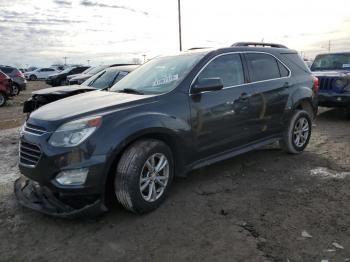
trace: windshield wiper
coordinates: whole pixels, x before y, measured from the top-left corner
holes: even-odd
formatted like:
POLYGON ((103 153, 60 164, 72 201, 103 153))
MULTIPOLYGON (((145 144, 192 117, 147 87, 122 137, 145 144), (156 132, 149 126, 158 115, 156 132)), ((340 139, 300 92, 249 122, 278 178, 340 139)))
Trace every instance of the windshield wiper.
POLYGON ((118 92, 123 93, 127 93, 136 94, 143 95, 144 93, 138 90, 130 88, 123 88, 125 89, 118 90, 118 92))

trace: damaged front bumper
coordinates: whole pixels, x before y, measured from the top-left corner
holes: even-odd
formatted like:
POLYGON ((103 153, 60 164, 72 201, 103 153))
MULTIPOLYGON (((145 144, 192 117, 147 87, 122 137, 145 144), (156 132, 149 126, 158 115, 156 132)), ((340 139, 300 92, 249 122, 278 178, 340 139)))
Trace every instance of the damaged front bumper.
POLYGON ((65 218, 90 217, 95 217, 107 211, 107 209, 100 198, 92 202, 81 207, 77 208, 65 203, 56 197, 47 187, 41 186, 37 183, 25 177, 21 177, 15 181, 14 187, 14 191, 17 199, 20 204, 26 207, 40 212, 48 215, 65 218))

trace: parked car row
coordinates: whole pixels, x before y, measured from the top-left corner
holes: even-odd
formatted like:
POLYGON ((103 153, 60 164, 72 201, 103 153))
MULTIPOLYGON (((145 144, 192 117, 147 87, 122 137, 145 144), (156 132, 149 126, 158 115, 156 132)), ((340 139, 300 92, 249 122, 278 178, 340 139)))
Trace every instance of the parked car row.
POLYGON ((132 65, 128 66, 116 66, 108 67, 87 79, 80 85, 61 86, 52 88, 47 88, 36 91, 32 93, 32 97, 25 102, 23 108, 23 112, 29 115, 33 111, 44 105, 67 97, 87 92, 99 90, 104 90, 112 87, 116 83, 132 71, 138 66, 136 65, 132 65))
POLYGON ((107 68, 89 79, 81 86, 68 86, 37 91, 24 107, 24 112, 31 113, 21 131, 19 153, 19 167, 23 176, 15 182, 15 195, 22 205, 46 214, 62 217, 75 217, 81 215, 96 215, 108 209, 107 201, 112 195, 124 207, 131 212, 144 213, 154 210, 163 202, 169 190, 174 176, 185 176, 188 172, 275 142, 288 153, 300 154, 308 145, 312 130, 312 122, 317 112, 318 79, 314 77, 296 51, 281 45, 264 43, 239 43, 229 47, 214 49, 197 49, 174 55, 156 57, 138 68, 122 67, 107 68), (75 92, 84 93, 72 96, 75 92), (51 99, 56 102, 47 104, 51 99))
POLYGON ((50 74, 46 79, 46 83, 52 86, 60 86, 67 85, 68 83, 67 77, 70 75, 79 74, 90 68, 87 66, 76 66, 78 67, 74 67, 68 68, 60 72, 56 72, 55 74, 50 74))

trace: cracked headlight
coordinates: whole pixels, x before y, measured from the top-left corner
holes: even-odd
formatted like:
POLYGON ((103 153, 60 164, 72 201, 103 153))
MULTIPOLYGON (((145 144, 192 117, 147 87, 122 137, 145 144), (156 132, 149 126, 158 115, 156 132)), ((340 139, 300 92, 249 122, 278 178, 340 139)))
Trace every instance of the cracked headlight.
POLYGON ((51 136, 49 140, 49 145, 56 147, 73 147, 78 145, 84 141, 90 136, 91 136, 96 129, 100 126, 102 121, 102 117, 98 116, 99 117, 94 117, 81 119, 72 121, 64 124, 59 127, 51 136))

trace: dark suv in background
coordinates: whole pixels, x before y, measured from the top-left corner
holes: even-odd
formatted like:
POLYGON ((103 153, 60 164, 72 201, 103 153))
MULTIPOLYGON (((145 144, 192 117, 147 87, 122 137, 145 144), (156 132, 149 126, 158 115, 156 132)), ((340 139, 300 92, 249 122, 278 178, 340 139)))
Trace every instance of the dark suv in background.
POLYGON ((27 82, 25 77, 23 73, 18 69, 14 67, 8 66, 0 65, 0 70, 4 73, 11 78, 12 82, 12 93, 13 95, 17 95, 22 91, 26 89, 26 86, 27 82))
POLYGON ((180 53, 175 55, 157 57, 137 68, 107 91, 95 91, 63 99, 40 108, 32 113, 23 127, 20 137, 19 169, 24 176, 15 182, 15 194, 21 204, 44 213, 64 217, 84 214, 95 215, 106 209, 106 195, 114 196, 127 210, 138 213, 148 212, 157 208, 166 196, 174 176, 184 176, 190 171, 278 141, 284 150, 293 154, 301 153, 307 145, 311 135, 312 121, 317 109, 317 81, 296 52, 281 46, 264 44, 260 47, 250 47, 255 43, 242 43, 231 47, 216 49, 202 49, 180 53))
POLYGON ((350 52, 342 52, 340 53, 333 53, 323 54, 317 55, 311 67, 313 74, 318 77, 320 86, 319 93, 319 106, 344 108, 346 111, 346 115, 349 120, 350 118, 350 52))
POLYGON ((46 79, 46 83, 52 86, 63 86, 68 84, 67 77, 67 76, 75 74, 79 74, 89 68, 88 66, 77 66, 79 67, 68 68, 56 74, 51 75, 46 79))

